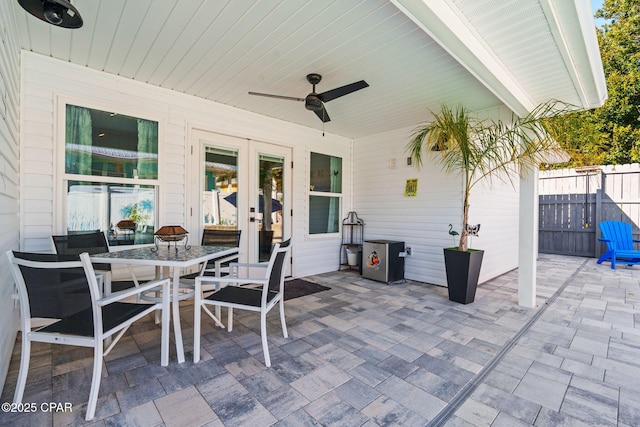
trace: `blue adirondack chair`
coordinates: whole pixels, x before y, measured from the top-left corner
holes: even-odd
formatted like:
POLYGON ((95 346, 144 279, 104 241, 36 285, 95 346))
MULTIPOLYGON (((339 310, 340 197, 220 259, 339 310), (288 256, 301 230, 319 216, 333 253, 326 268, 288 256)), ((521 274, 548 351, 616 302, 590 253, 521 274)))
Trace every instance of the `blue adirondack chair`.
POLYGON ((640 243, 640 240, 634 240, 632 236, 631 225, 628 223, 617 221, 605 221, 598 224, 600 228, 603 237, 597 240, 606 242, 607 250, 598 260, 597 263, 600 264, 605 261, 611 261, 611 269, 615 269, 617 263, 621 263, 630 265, 640 264, 640 250, 634 249, 634 243, 640 243))

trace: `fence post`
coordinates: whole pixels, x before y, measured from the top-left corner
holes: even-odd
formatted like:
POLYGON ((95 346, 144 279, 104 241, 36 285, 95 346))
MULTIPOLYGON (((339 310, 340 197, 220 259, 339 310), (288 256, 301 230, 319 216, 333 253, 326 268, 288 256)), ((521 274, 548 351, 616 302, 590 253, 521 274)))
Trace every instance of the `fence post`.
POLYGON ((600 184, 600 188, 596 190, 596 206, 594 222, 595 226, 594 234, 595 238, 594 247, 594 257, 597 258, 601 255, 600 250, 600 243, 598 239, 601 238, 601 232, 599 226, 600 221, 603 216, 602 207, 602 202, 603 194, 606 190, 606 173, 602 170, 600 170, 601 181, 600 184))
POLYGON ((599 251, 599 247, 600 247, 598 239, 601 237, 601 233, 600 229, 598 225, 600 221, 602 214, 601 210, 602 208, 602 197, 603 187, 596 190, 596 205, 594 223, 595 230, 594 236, 595 240, 594 245, 594 257, 600 257, 599 251))

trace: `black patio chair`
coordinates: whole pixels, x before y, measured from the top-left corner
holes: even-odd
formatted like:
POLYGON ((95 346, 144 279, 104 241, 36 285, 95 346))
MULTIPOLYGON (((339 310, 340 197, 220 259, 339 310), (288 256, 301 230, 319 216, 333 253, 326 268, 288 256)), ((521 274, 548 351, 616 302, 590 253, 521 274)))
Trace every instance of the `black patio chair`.
POLYGON ((199 362, 200 355, 201 310, 204 310, 219 326, 221 321, 206 307, 210 305, 217 307, 228 307, 227 329, 230 333, 233 328, 233 308, 259 312, 262 346, 266 366, 270 368, 271 364, 267 341, 267 335, 266 314, 279 302, 281 324, 284 338, 288 337, 285 319, 284 306, 284 287, 285 263, 290 253, 290 239, 280 244, 276 244, 266 267, 264 277, 259 279, 228 276, 222 277, 196 277, 194 319, 194 363, 199 362), (217 291, 204 298, 202 286, 208 283, 216 284, 217 291), (238 286, 233 285, 245 285, 250 282, 258 287, 238 286), (229 285, 224 287, 218 285, 222 283, 229 285))
MULTIPOLYGON (((89 253, 90 255, 109 252, 109 246, 104 233, 99 230, 86 232, 78 232, 65 235, 55 235, 51 236, 52 243, 55 253, 66 255, 77 255, 83 252, 89 253)), ((119 281, 111 281, 111 290, 118 291, 140 285, 130 265, 128 268, 133 280, 119 281)), ((112 268, 111 264, 105 263, 103 264, 93 264, 96 273, 105 275, 111 280, 112 268)))
POLYGON ((100 385, 103 357, 108 354, 132 323, 157 310, 162 310, 163 317, 162 330, 161 359, 163 366, 168 365, 169 320, 169 279, 162 279, 103 297, 98 287, 96 276, 88 254, 70 255, 25 253, 8 251, 7 254, 17 288, 21 314, 22 348, 20 367, 13 403, 22 403, 29 366, 32 341, 94 348, 93 372, 85 420, 94 418, 100 385), (162 285, 166 297, 160 304, 124 303, 123 299, 139 295, 142 291, 162 285), (33 329, 32 318, 52 319, 49 325, 33 329), (105 339, 112 338, 111 344, 104 350, 105 339))
MULTIPOLYGON (((241 230, 218 230, 204 229, 201 244, 204 246, 215 246, 235 248, 240 246, 241 230)), ((217 276, 228 275, 230 262, 238 260, 239 254, 236 253, 204 264, 199 272, 181 276, 181 278, 188 279, 194 279, 200 276, 217 276)))

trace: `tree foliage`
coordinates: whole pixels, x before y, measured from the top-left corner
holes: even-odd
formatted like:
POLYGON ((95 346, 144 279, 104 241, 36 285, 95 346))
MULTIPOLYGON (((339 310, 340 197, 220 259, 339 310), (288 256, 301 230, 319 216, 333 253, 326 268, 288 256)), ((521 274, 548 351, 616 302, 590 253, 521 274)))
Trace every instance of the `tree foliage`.
POLYGON ((556 123, 558 131, 555 137, 572 157, 571 161, 556 167, 574 167, 590 165, 635 163, 640 161, 640 0, 605 0, 601 9, 597 11, 595 17, 605 19, 605 24, 596 30, 607 84, 608 98, 602 107, 592 110, 574 113, 555 120, 562 123, 556 123))

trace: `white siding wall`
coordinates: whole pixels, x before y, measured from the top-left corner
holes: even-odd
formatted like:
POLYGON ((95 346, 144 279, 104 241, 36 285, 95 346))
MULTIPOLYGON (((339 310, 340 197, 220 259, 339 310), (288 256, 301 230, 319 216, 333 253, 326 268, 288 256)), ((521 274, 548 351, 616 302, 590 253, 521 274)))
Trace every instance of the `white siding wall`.
MULTIPOLYGON (((364 230, 365 240, 376 239, 399 240, 412 247, 412 256, 406 258, 405 278, 446 286, 443 248, 457 245, 458 239, 453 239, 448 233, 450 223, 460 232, 462 217, 462 179, 443 173, 440 166, 426 157, 420 170, 407 165, 405 148, 413 129, 409 128, 354 140, 354 170, 353 187, 354 209, 365 222, 364 230), (406 179, 418 178, 417 197, 404 197, 406 179)), ((485 193, 479 188, 471 194, 470 224, 482 223, 480 237, 472 240, 473 247, 485 250, 480 283, 515 268, 517 264, 518 196, 510 186, 499 183, 485 193)))
POLYGON ((159 207, 160 223, 186 224, 186 207, 188 150, 190 127, 292 147, 294 166, 292 205, 293 209, 294 263, 293 276, 301 276, 338 269, 339 236, 316 238, 307 234, 307 211, 309 150, 344 158, 345 183, 343 217, 350 210, 349 177, 351 140, 326 133, 324 138, 320 130, 306 128, 189 96, 81 67, 28 52, 22 52, 24 104, 22 113, 24 168, 22 194, 21 247, 27 251, 50 251, 49 239, 51 233, 62 233, 62 207, 55 202, 64 196, 58 193, 55 159, 58 151, 63 148, 64 131, 57 117, 61 104, 71 102, 84 106, 136 116, 152 118, 160 122, 160 148, 163 168, 159 207))
POLYGON ((472 237, 470 242, 474 248, 482 249, 485 251, 480 278, 481 283, 518 267, 519 211, 518 179, 516 175, 513 186, 509 183, 495 180, 489 186, 488 182, 472 191, 470 203, 470 216, 469 220, 471 224, 482 224, 478 237, 472 237))
POLYGON ((19 249, 19 219, 18 215, 19 205, 19 116, 20 94, 19 88, 20 54, 15 17, 10 2, 0 2, 0 197, 0 390, 3 389, 18 328, 18 312, 11 297, 14 287, 5 252, 19 249))

